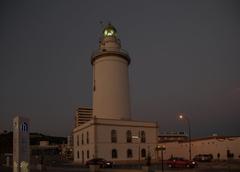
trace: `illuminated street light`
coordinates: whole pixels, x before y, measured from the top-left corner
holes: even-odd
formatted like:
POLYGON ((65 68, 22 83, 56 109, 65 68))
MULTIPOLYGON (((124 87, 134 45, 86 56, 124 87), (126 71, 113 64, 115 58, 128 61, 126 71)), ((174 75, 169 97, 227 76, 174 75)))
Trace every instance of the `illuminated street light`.
POLYGON ((162 164, 161 162, 162 166, 162 172, 164 171, 164 164, 163 166, 164 162, 163 151, 167 150, 166 149, 165 145, 157 145, 156 149, 157 153, 158 156, 158 152, 161 151, 161 160, 162 164))
POLYGON ((138 137, 140 136, 134 135, 133 134, 132 139, 136 139, 138 143, 138 159, 140 165, 140 139, 142 138, 138 137))
POLYGON ((180 120, 185 120, 187 122, 189 134, 188 142, 189 144, 189 160, 191 160, 191 126, 190 121, 188 117, 185 113, 181 112, 178 112, 177 115, 180 120))

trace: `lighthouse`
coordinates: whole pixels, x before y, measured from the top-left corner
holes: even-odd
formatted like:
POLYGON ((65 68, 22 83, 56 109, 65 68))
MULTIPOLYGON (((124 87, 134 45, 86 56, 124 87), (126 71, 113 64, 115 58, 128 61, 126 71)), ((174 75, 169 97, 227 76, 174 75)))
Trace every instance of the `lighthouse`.
POLYGON ((93 67, 93 114, 96 118, 115 119, 130 119, 130 105, 129 84, 128 67, 130 63, 130 58, 127 52, 121 48, 121 43, 117 36, 117 31, 113 25, 108 24, 103 30, 99 43, 99 48, 92 55, 91 59, 91 63, 93 67))
POLYGON ((92 108, 80 107, 77 111, 76 125, 73 130, 74 162, 84 164, 89 160, 93 158, 103 158, 118 163, 127 162, 132 163, 136 163, 136 161, 143 163, 148 155, 153 159, 157 158, 155 150, 156 149, 158 132, 158 126, 156 122, 142 121, 135 120, 131 118, 129 87, 129 73, 128 69, 130 62, 130 58, 127 52, 121 48, 121 44, 117 35, 117 31, 113 25, 109 24, 102 30, 98 49, 94 51, 91 57, 91 62, 93 70, 93 101, 92 108))

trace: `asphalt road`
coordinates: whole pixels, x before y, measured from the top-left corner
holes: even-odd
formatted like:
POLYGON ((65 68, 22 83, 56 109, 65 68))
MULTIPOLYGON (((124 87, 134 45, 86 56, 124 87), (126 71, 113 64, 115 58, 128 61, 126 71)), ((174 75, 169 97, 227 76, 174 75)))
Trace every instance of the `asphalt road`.
MULTIPOLYGON (((233 162, 219 162, 203 163, 199 163, 199 167, 191 169, 179 168, 174 169, 170 169, 166 167, 164 167, 164 172, 240 172, 240 161, 237 161, 233 162)), ((48 167, 43 171, 50 172, 87 172, 91 171, 89 169, 74 165, 66 165, 68 166, 48 167)), ((124 166, 119 166, 118 168, 108 169, 101 169, 100 172, 140 172, 143 171, 139 168, 127 168, 124 166)), ((155 165, 151 166, 150 172, 162 172, 161 167, 161 165, 155 165)), ((12 168, 1 166, 0 167, 0 172, 12 172, 12 168)), ((31 169, 31 171, 29 172, 39 172, 39 170, 35 169, 31 169)))

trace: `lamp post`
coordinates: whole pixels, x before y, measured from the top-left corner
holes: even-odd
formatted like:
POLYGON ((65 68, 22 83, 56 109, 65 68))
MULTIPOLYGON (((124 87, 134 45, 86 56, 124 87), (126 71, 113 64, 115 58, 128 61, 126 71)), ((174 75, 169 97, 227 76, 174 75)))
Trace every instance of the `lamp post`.
POLYGON ((138 143, 138 161, 140 165, 140 139, 142 139, 138 136, 132 136, 132 139, 136 139, 138 143))
POLYGON ((157 153, 157 155, 160 150, 161 152, 161 160, 162 172, 164 171, 164 162, 163 151, 167 150, 166 149, 165 145, 157 145, 156 149, 157 153))
POLYGON ((191 126, 190 121, 187 115, 184 114, 186 113, 180 112, 177 113, 178 119, 183 120, 185 120, 187 122, 189 135, 188 141, 189 145, 189 160, 191 160, 191 126))

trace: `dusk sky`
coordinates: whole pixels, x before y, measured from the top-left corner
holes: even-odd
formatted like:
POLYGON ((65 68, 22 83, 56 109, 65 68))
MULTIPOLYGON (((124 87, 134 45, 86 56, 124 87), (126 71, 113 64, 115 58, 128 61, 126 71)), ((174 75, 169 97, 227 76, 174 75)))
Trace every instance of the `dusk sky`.
POLYGON ((129 68, 132 118, 136 120, 158 121, 161 132, 176 131, 187 131, 187 125, 182 121, 177 120, 176 112, 186 112, 191 122, 193 137, 202 137, 211 135, 215 133, 219 135, 240 135, 240 1, 173 1, 169 0, 161 1, 132 1, 128 0, 114 1, 73 1, 69 0, 47 1, 9 1, 0 1, 0 130, 11 130, 12 118, 17 115, 25 116, 31 118, 31 131, 52 135, 63 136, 69 135, 73 127, 75 110, 78 106, 92 106, 92 67, 90 61, 91 53, 98 48, 98 42, 103 28, 100 24, 100 20, 106 24, 110 21, 116 28, 123 48, 129 52, 131 60, 129 68))

